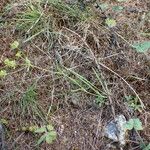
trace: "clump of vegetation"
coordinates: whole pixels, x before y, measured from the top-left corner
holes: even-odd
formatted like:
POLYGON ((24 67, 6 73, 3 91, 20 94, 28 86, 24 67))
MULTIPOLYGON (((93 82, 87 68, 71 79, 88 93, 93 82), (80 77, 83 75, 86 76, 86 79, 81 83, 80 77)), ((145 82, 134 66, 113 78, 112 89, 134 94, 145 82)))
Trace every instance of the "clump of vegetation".
POLYGON ((124 126, 126 130, 130 130, 134 129, 138 131, 139 130, 143 130, 142 124, 140 120, 137 118, 133 118, 135 119, 131 119, 124 125, 126 126, 124 126))
POLYGON ((125 97, 127 102, 128 106, 135 111, 137 111, 141 112, 142 108, 141 104, 139 104, 139 102, 137 98, 138 97, 133 96, 129 95, 131 96, 127 96, 125 97))
MULTIPOLYGON (((148 150, 150 146, 147 141, 149 131, 148 122, 149 107, 148 103, 149 97, 148 90, 149 78, 149 54, 150 44, 149 39, 148 20, 149 14, 147 10, 147 3, 141 1, 138 3, 135 1, 130 3, 126 0, 104 1, 106 2, 79 0, 73 2, 69 0, 48 0, 20 1, 16 0, 7 5, 1 2, 0 7, 3 6, 0 19, 1 36, 0 41, 1 46, 0 53, 0 115, 4 117, 0 119, 0 123, 8 128, 7 133, 8 144, 13 146, 9 149, 36 149, 37 147, 51 149, 55 148, 60 149, 71 147, 73 149, 105 149, 108 142, 103 136, 103 131, 101 127, 106 125, 109 120, 119 114, 124 115, 131 119, 125 125, 125 130, 132 130, 132 132, 136 132, 140 139, 143 139, 141 147, 142 150, 148 150), (135 75, 134 81, 129 79, 130 75, 135 75), (56 124, 56 131, 49 121, 56 124), (130 93, 130 95, 124 97, 125 93, 130 93), (143 125, 139 118, 144 120, 143 125), (22 134, 18 137, 19 131, 22 134), (141 136, 137 133, 141 131, 141 136), (139 116, 134 119, 133 116, 139 116), (87 137, 86 141, 83 137, 87 137), (95 135, 94 139, 92 135, 95 135), (25 125, 30 124, 30 126, 25 125)), ((127 149, 135 149, 133 142, 140 146, 140 142, 133 138, 127 146, 127 149)))
POLYGON ((26 112, 30 112, 30 110, 34 110, 36 108, 37 102, 37 93, 34 85, 32 86, 30 86, 24 94, 20 102, 21 109, 23 114, 28 113, 26 112))
POLYGON ((35 133, 42 133, 43 134, 40 138, 37 143, 40 144, 43 142, 48 142, 46 143, 51 144, 55 139, 56 141, 57 134, 52 125, 48 125, 46 126, 42 126, 42 127, 37 129, 36 131, 35 129, 35 133))

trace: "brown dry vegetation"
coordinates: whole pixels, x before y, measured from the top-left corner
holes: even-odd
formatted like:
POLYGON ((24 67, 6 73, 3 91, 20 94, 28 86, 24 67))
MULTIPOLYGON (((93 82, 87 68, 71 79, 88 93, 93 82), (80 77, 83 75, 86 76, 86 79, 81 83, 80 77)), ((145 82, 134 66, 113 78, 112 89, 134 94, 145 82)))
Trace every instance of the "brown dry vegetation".
MULTIPOLYGON (((67 16, 58 13, 60 12, 48 4, 42 4, 43 12, 46 15, 52 14, 52 33, 46 32, 24 43, 23 41, 28 37, 25 30, 18 30, 16 27, 16 21, 15 19, 18 14, 26 9, 25 5, 28 1, 21 1, 9 2, 2 0, 0 3, 1 16, 0 25, 0 69, 5 68, 3 61, 7 58, 16 59, 15 54, 17 52, 10 49, 10 43, 17 40, 21 43, 19 48, 35 66, 28 71, 22 64, 22 60, 17 60, 18 65, 15 70, 9 69, 8 74, 5 78, 0 79, 0 119, 4 119, 8 121, 6 127, 6 141, 8 149, 13 150, 34 150, 38 149, 43 150, 109 150, 113 149, 110 145, 112 141, 104 137, 103 133, 105 125, 116 115, 123 114, 128 119, 133 117, 140 118, 143 124, 144 130, 139 132, 139 136, 134 133, 130 133, 127 145, 122 149, 127 150, 139 150, 140 137, 146 143, 150 143, 150 100, 150 62, 148 54, 137 53, 129 44, 135 41, 146 41, 150 40, 149 36, 144 36, 139 33, 147 32, 150 28, 150 24, 148 20, 141 21, 142 16, 147 14, 150 9, 150 4, 149 0, 129 0, 120 4, 126 8, 121 13, 115 12, 110 9, 103 12, 99 9, 95 9, 94 4, 88 4, 91 10, 93 16, 82 21, 74 19, 71 19, 67 16), (66 68, 70 68, 87 79, 92 83, 101 91, 105 90, 106 98, 105 103, 100 107, 95 104, 96 97, 81 90, 73 91, 79 88, 66 77, 61 74, 57 74, 58 68, 66 68), (49 145, 44 143, 37 148, 36 143, 39 136, 29 132, 24 132, 20 129, 25 126, 39 125, 43 125, 48 123, 52 123, 58 135, 56 141, 49 145), (37 115, 30 104, 24 114, 20 104, 22 97, 29 87, 34 84, 36 85, 35 90, 37 94, 36 98, 40 115, 37 115), (125 100, 126 95, 138 96, 145 106, 141 112, 137 111, 130 112, 125 100), (117 20, 117 26, 112 29, 107 28, 105 24, 105 20, 109 15, 117 20), (106 84, 104 89, 94 74, 93 68, 101 77, 106 84), (5 9, 8 4, 13 7, 8 11, 5 9)), ((101 2, 108 2, 110 6, 119 5, 117 1, 102 0, 101 2)), ((121 149, 116 143, 116 149, 121 149)), ((89 92, 93 92, 90 88, 89 92)))

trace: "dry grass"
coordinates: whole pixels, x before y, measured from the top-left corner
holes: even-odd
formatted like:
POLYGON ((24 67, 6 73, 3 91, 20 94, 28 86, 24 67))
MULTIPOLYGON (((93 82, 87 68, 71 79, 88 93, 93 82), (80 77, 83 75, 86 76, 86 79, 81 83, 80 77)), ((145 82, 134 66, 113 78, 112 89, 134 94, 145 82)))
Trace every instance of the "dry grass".
MULTIPOLYGON (((29 1, 24 1, 16 2, 15 7, 12 2, 9 6, 14 6, 7 12, 4 3, 0 2, 3 9, 1 12, 2 16, 2 27, 0 27, 0 43, 1 47, 0 54, 0 68, 5 68, 3 61, 7 58, 17 59, 15 58, 16 51, 10 50, 10 43, 17 39, 21 43, 20 48, 34 66, 28 72, 26 67, 21 65, 24 61, 21 59, 17 60, 19 66, 14 70, 7 70, 9 73, 6 78, 0 79, 0 113, 1 119, 9 120, 6 126, 6 141, 9 149, 34 150, 32 149, 63 150, 69 149, 74 150, 84 150, 113 149, 109 147, 112 142, 104 137, 103 132, 104 128, 108 121, 118 114, 123 114, 128 119, 132 117, 137 117, 141 119, 143 124, 144 130, 139 133, 144 142, 148 143, 150 138, 149 121, 150 123, 150 114, 149 110, 150 106, 149 100, 150 94, 149 90, 150 86, 150 63, 146 56, 138 53, 133 50, 130 45, 135 41, 140 41, 149 40, 149 36, 141 36, 140 33, 147 32, 149 25, 146 19, 143 23, 140 19, 144 13, 147 14, 148 10, 148 0, 139 2, 133 1, 121 4, 127 8, 121 13, 116 13, 109 9, 103 13, 95 8, 92 4, 88 4, 90 16, 82 16, 77 12, 71 11, 75 9, 67 9, 66 6, 64 10, 57 9, 64 6, 51 5, 45 2, 39 6, 36 1, 31 3, 43 14, 38 16, 36 22, 31 22, 30 26, 24 21, 18 21, 18 14, 26 12, 26 8, 31 5, 29 1), (22 127, 34 125, 43 125, 48 123, 52 123, 58 133, 57 140, 51 145, 44 143, 38 147, 35 145, 39 137, 32 133, 20 131, 22 127), (94 90, 75 76, 75 74, 68 73, 61 74, 60 69, 68 68, 77 73, 89 81, 97 91, 106 95, 105 103, 100 107, 95 102, 96 96, 94 90), (126 95, 133 95, 138 97, 139 103, 146 107, 140 112, 136 111, 130 112, 125 100, 126 95), (24 113, 21 105, 22 99, 29 89, 34 83, 36 96, 32 103, 30 99, 24 113), (114 29, 110 29, 105 26, 105 18, 110 15, 117 20, 117 25, 114 29), (101 80, 97 78, 93 70, 96 70, 101 80), (82 86, 82 88, 69 79, 73 79, 82 86), (23 28, 16 28, 22 22, 23 28), (128 11, 132 8, 138 12, 128 11)), ((131 133, 129 141, 124 149, 139 149, 139 137, 131 133)), ((104 0, 111 5, 117 5, 115 1, 104 0)), ((117 145, 116 149, 120 149, 117 145)))

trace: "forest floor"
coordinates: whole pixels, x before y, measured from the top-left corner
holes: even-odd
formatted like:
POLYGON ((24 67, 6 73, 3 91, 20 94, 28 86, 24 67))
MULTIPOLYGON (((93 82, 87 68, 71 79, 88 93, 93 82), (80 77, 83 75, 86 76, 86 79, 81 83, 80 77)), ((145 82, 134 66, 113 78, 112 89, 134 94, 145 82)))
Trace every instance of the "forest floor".
POLYGON ((13 150, 113 150, 149 150, 150 136, 150 57, 149 53, 150 43, 150 0, 101 0, 80 2, 68 0, 64 1, 58 0, 1 0, 0 3, 0 121, 4 128, 5 132, 5 141, 6 149, 13 150), (138 119, 142 124, 142 130, 129 130, 126 139, 126 144, 122 146, 104 136, 104 131, 107 124, 118 115, 124 115, 127 120, 133 119, 138 119), (37 142, 44 132, 46 135, 48 131, 43 131, 43 133, 35 133, 36 129, 50 124, 54 131, 47 141, 45 137, 39 145, 37 142), (141 45, 138 43, 147 43, 141 45))

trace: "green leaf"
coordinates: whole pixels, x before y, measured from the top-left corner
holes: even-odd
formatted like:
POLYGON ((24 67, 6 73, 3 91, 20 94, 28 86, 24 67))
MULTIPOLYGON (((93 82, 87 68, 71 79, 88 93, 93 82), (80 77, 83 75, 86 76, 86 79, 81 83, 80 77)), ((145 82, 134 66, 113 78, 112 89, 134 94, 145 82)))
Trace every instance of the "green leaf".
POLYGON ((20 58, 22 53, 20 52, 22 51, 18 51, 15 56, 19 58, 20 58))
POLYGON ((19 42, 18 41, 14 41, 14 42, 10 44, 11 49, 13 50, 17 48, 18 48, 19 44, 19 42))
POLYGON ((103 3, 98 6, 102 9, 100 10, 104 11, 107 10, 109 8, 107 3, 103 3))
POLYGON ((51 125, 47 125, 48 132, 49 131, 55 130, 53 129, 55 128, 51 125))
POLYGON ((134 118, 136 119, 133 119, 134 123, 134 129, 137 130, 143 130, 142 123, 138 118, 134 118))
POLYGON ((50 132, 49 132, 53 140, 55 140, 57 136, 57 135, 56 131, 52 131, 50 132))
POLYGON ((125 8, 121 6, 114 6, 113 5, 112 10, 119 12, 123 10, 125 8))
POLYGON ((50 144, 53 142, 53 139, 51 135, 49 134, 51 133, 47 133, 46 137, 46 141, 49 145, 50 144))
POLYGON ((17 61, 13 60, 12 61, 7 58, 4 62, 4 64, 8 67, 15 69, 16 67, 16 62, 17 61))
POLYGON ((37 143, 39 145, 46 140, 46 138, 47 134, 45 132, 45 134, 41 136, 37 143))
POLYGON ((132 130, 134 126, 134 122, 133 119, 130 119, 124 126, 125 129, 128 130, 132 130))
POLYGON ((6 70, 0 70, 0 78, 2 78, 6 76, 7 74, 6 70))
POLYGON ((143 130, 142 123, 138 118, 133 118, 135 119, 129 119, 129 120, 124 126, 125 129, 128 130, 132 130, 134 128, 136 130, 143 130))
POLYGON ((42 126, 44 127, 38 128, 39 129, 35 130, 35 133, 43 133, 47 131, 46 128, 46 126, 42 126))
POLYGON ((143 53, 148 51, 150 48, 150 41, 143 41, 145 42, 137 43, 133 44, 133 48, 135 48, 137 52, 143 53))
POLYGON ((109 27, 111 28, 116 26, 117 22, 116 24, 116 20, 108 18, 105 20, 105 22, 108 26, 109 27))
POLYGON ((52 132, 48 132, 46 136, 46 142, 50 144, 54 141, 52 140, 55 140, 57 136, 57 133, 54 131, 50 131, 52 132))

